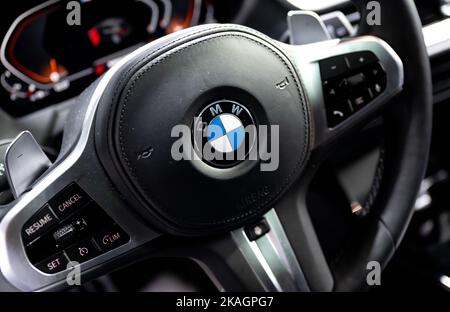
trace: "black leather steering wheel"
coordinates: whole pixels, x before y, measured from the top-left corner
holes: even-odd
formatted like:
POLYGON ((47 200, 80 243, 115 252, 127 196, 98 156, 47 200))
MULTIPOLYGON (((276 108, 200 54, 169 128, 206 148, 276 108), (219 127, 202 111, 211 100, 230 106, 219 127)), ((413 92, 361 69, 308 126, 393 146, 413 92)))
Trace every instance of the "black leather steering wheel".
MULTIPOLYGON (((428 56, 423 41, 421 24, 412 0, 381 1, 381 26, 369 26, 366 22, 366 1, 357 1, 362 17, 358 36, 342 41, 334 40, 303 46, 291 46, 276 41, 252 29, 235 25, 203 25, 171 34, 139 49, 123 59, 81 95, 65 129, 63 147, 58 160, 32 188, 9 206, 1 208, 3 218, 0 224, 0 264, 2 289, 51 290, 67 287, 67 264, 71 259, 81 263, 82 278, 90 278, 147 257, 168 256, 191 258, 200 265, 221 290, 288 291, 326 291, 359 290, 365 286, 367 262, 378 261, 384 268, 395 251, 407 227, 427 163, 432 117, 431 79, 428 56), (339 261, 327 264, 314 228, 306 206, 306 192, 314 174, 326 156, 330 146, 353 134, 369 121, 381 115, 384 121, 385 144, 375 182, 366 205, 371 210, 361 220, 361 230, 342 251, 339 261), (181 124, 195 129, 194 118, 208 115, 235 114, 246 124, 279 126, 279 164, 274 171, 260 171, 264 159, 213 163, 201 160, 177 160, 170 156, 175 140, 172 134, 173 127, 181 124), (329 89, 344 80, 346 84, 343 98, 330 98, 329 89), (236 109, 244 111, 245 117, 236 113, 236 109)), ((258 131, 258 138, 273 135, 274 129, 265 134, 258 131)))

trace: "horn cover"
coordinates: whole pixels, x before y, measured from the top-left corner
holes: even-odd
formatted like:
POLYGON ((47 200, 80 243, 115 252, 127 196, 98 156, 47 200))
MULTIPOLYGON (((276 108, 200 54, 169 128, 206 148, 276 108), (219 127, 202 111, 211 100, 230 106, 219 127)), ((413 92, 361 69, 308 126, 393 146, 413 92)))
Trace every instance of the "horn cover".
POLYGON ((215 233, 241 226, 266 212, 300 174, 309 156, 310 134, 310 117, 306 98, 298 75, 288 56, 270 39, 259 33, 244 27, 229 25, 211 25, 191 29, 146 47, 143 51, 123 66, 109 83, 105 93, 101 97, 96 124, 96 145, 101 160, 114 184, 133 208, 137 209, 150 223, 166 232, 179 235, 198 235, 215 233), (248 119, 256 125, 279 126, 279 165, 275 171, 261 171, 260 161, 245 160, 222 168, 203 161, 174 160, 171 154, 172 145, 179 139, 171 136, 173 127, 182 124, 193 128, 193 119, 208 106, 217 102, 237 103, 249 113, 248 119))

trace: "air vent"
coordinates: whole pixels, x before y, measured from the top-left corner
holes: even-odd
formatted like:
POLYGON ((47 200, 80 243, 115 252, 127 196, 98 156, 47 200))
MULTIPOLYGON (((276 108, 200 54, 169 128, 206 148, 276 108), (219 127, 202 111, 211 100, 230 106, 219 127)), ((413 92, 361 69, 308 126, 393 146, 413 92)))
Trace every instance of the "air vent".
POLYGON ((432 59, 431 62, 433 82, 434 103, 439 103, 450 99, 450 53, 446 53, 432 59))

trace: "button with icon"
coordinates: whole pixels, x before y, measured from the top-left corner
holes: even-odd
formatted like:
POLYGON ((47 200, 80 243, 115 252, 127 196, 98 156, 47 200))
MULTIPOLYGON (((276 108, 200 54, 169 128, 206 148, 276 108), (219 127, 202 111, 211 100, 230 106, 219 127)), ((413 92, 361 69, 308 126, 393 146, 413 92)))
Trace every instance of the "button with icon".
POLYGON ((347 118, 353 113, 353 109, 349 100, 344 100, 330 106, 327 110, 328 127, 332 128, 334 127, 343 121, 347 118))
POLYGON ((373 64, 378 62, 378 59, 373 52, 369 51, 360 51, 362 52, 358 52, 352 53, 347 55, 347 59, 350 66, 351 70, 359 69, 368 65, 373 64))
POLYGON ((118 226, 111 226, 113 227, 106 228, 98 232, 94 236, 94 240, 103 252, 106 252, 113 249, 118 247, 126 243, 130 240, 129 236, 118 226))
POLYGON ((100 253, 99 251, 90 240, 85 240, 87 241, 82 241, 82 242, 72 246, 66 250, 66 253, 70 259, 70 260, 74 261, 83 262, 93 258, 94 257, 99 255, 100 253))

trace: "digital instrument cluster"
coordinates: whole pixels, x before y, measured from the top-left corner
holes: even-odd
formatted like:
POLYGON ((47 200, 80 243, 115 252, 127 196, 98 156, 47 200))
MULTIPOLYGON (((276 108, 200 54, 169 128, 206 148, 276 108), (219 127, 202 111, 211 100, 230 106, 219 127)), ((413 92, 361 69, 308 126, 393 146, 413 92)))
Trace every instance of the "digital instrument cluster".
POLYGON ((214 22, 214 5, 212 0, 124 0, 120 1, 90 0, 79 1, 80 25, 68 23, 68 14, 73 13, 69 8, 68 1, 51 0, 30 9, 19 16, 12 24, 5 36, 1 48, 1 59, 4 69, 0 77, 1 87, 7 92, 10 102, 5 108, 11 113, 17 115, 66 99, 77 94, 97 77, 101 75, 123 56, 141 46, 167 34, 192 26, 204 23, 214 22))

